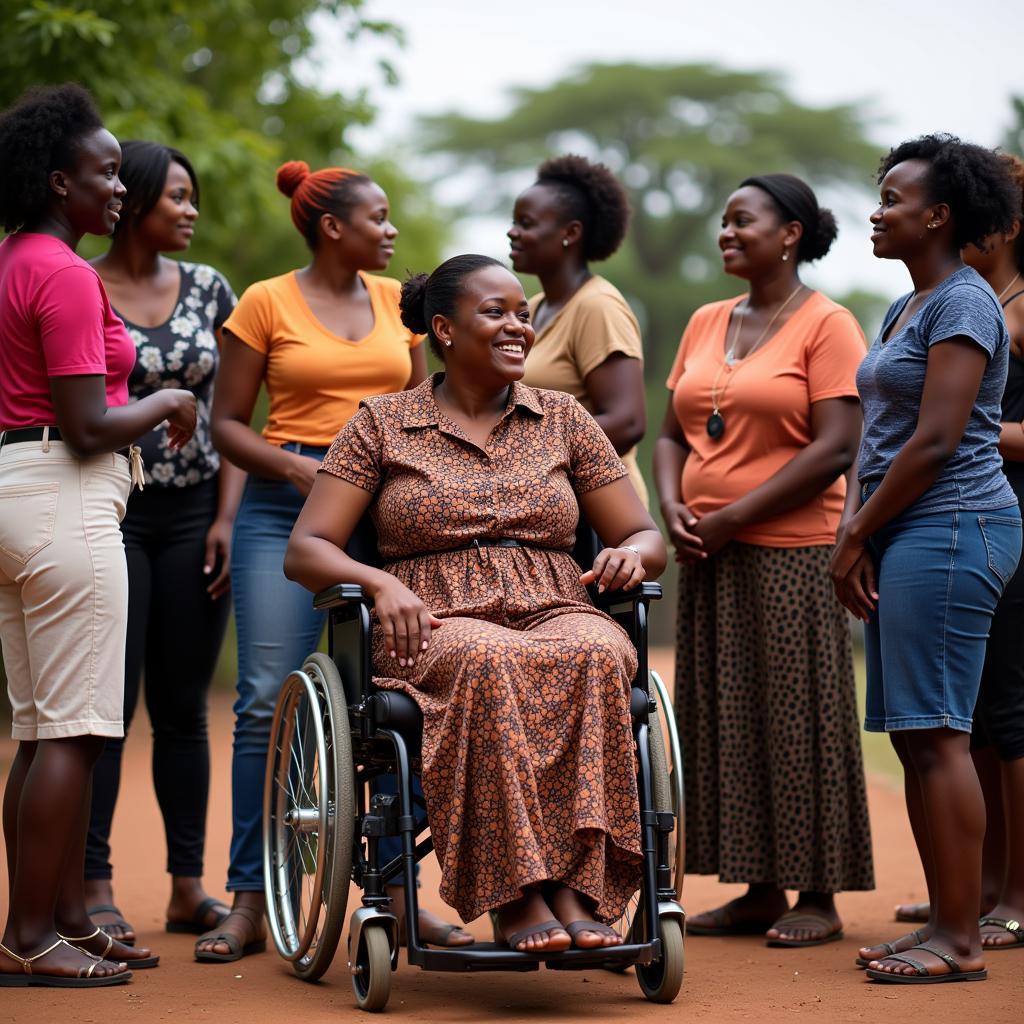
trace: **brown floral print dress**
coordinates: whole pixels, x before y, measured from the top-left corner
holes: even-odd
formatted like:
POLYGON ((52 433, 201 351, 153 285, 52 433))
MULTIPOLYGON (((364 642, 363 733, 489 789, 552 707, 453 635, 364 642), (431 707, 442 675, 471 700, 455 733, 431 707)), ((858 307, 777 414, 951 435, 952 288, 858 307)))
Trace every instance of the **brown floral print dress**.
POLYGON ((402 668, 384 650, 376 624, 373 656, 378 686, 408 692, 423 711, 422 778, 435 847, 442 870, 441 897, 469 921, 520 896, 524 887, 552 878, 591 897, 601 920, 616 920, 640 881, 640 828, 628 693, 638 662, 626 632, 590 603, 571 551, 578 519, 577 496, 625 476, 621 461, 597 424, 570 395, 513 384, 503 417, 481 450, 439 410, 434 398, 437 377, 410 391, 368 398, 335 440, 320 469, 376 494, 371 509, 386 567, 443 620, 414 666, 402 668), (514 538, 531 547, 451 551, 476 539, 514 538))

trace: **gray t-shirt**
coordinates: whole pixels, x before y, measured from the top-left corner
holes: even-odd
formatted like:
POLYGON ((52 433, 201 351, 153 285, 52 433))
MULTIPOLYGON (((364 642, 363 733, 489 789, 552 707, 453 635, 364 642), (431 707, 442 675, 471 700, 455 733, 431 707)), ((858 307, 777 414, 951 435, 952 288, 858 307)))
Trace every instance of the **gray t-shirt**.
POLYGON ((906 295, 890 306, 880 332, 858 370, 857 385, 863 409, 864 430, 859 457, 858 476, 861 483, 878 482, 916 429, 930 346, 957 337, 969 338, 983 349, 990 358, 958 449, 930 488, 912 506, 916 512, 937 512, 957 509, 979 511, 1016 505, 1016 498, 1003 473, 999 447, 1001 400, 1006 380, 1010 343, 1002 310, 991 288, 975 270, 966 266, 943 281, 902 328, 883 343, 882 339, 912 296, 906 295))

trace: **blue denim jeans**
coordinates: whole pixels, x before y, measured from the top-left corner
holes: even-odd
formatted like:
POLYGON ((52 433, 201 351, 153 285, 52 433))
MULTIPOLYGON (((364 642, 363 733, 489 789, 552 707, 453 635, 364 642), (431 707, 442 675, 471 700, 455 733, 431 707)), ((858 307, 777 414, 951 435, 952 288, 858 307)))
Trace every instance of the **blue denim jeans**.
POLYGON ((945 728, 970 732, 994 609, 1015 570, 1021 553, 1021 515, 1017 504, 1003 509, 979 512, 962 510, 915 514, 912 507, 873 535, 868 543, 878 571, 879 603, 865 630, 867 684, 865 729, 875 731, 945 728))
MULTIPOLYGON (((263 891, 262 846, 262 803, 267 750, 276 701, 284 679, 316 649, 324 626, 326 614, 313 610, 311 592, 284 577, 283 560, 291 530, 305 500, 292 483, 249 476, 236 518, 232 544, 232 592, 237 631, 238 673, 232 772, 232 835, 227 890, 232 892, 263 891)), ((302 446, 301 453, 321 460, 327 449, 302 446)))

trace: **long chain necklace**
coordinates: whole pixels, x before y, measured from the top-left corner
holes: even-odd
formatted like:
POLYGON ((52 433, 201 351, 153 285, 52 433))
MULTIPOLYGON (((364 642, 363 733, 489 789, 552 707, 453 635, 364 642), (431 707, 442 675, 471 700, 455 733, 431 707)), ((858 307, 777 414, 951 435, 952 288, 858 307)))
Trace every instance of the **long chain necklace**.
MULTIPOLYGON (((717 372, 711 386, 712 412, 706 423, 706 431, 713 440, 719 440, 725 432, 726 424, 720 410, 720 405, 731 377, 727 379, 720 392, 717 388, 724 369, 736 362, 735 353, 743 322, 745 310, 739 310, 736 325, 732 333, 732 339, 725 353, 724 361, 717 372)), ((778 318, 790 303, 805 286, 801 282, 774 313, 764 330, 743 358, 745 362, 764 342, 778 318)))
POLYGON ((1015 275, 1001 292, 997 295, 997 301, 1001 302, 1004 296, 1010 291, 1013 286, 1021 277, 1021 273, 1017 272, 1015 275))

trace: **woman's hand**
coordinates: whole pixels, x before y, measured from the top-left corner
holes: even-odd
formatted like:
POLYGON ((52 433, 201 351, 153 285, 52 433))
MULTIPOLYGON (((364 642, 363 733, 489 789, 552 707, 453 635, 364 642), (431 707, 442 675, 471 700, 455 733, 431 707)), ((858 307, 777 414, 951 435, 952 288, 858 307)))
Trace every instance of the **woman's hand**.
POLYGON ((839 532, 831 563, 831 575, 836 595, 841 604, 862 621, 867 622, 874 611, 878 600, 876 567, 872 558, 866 550, 864 542, 852 535, 845 526, 839 532))
POLYGON ((175 388, 165 390, 162 394, 166 395, 170 407, 167 415, 169 448, 180 449, 190 440, 195 430, 197 419, 197 408, 195 395, 186 389, 175 388))
POLYGON ((230 589, 230 552, 233 524, 229 520, 218 518, 211 525, 206 535, 203 574, 209 576, 219 564, 219 570, 206 589, 211 599, 215 600, 223 596, 230 589))
POLYGON ((662 513, 671 542, 674 546, 677 563, 707 558, 703 540, 694 532, 699 520, 683 502, 667 502, 662 505, 662 513))
POLYGON ((427 648, 432 630, 441 626, 444 622, 431 614, 421 599, 390 574, 385 574, 385 580, 373 590, 376 614, 383 631, 386 650, 391 658, 396 658, 401 666, 414 665, 417 655, 427 648))
POLYGON ((593 567, 579 577, 579 582, 585 586, 596 582, 598 593, 602 593, 606 590, 630 590, 643 581, 647 575, 640 554, 631 548, 605 548, 599 552, 594 561, 593 567))
POLYGON ((694 531, 702 542, 705 556, 710 557, 722 549, 736 534, 738 528, 727 507, 703 516, 694 527, 694 531))
POLYGON ((291 457, 287 478, 305 498, 309 496, 321 462, 314 458, 295 453, 289 453, 291 457))

